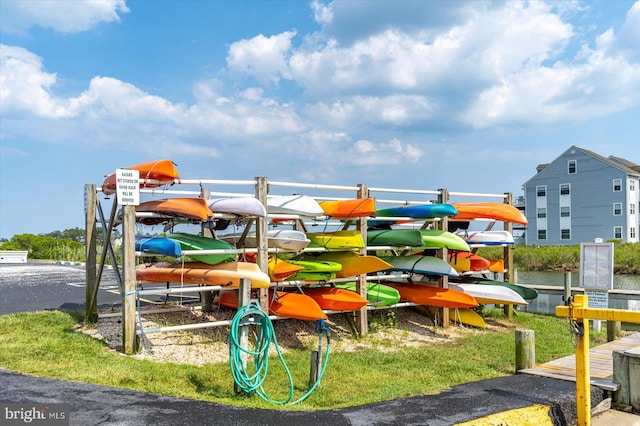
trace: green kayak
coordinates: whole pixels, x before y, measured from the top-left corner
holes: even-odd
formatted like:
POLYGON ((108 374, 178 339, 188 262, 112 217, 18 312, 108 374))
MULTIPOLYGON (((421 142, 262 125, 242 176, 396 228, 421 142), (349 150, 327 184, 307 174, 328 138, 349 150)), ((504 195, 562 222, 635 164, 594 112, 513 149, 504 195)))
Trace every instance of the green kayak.
POLYGON ((389 229, 385 230, 367 230, 367 246, 395 246, 400 247, 404 246, 419 247, 424 245, 422 237, 421 231, 416 229, 389 229))
POLYGON ((470 249, 466 241, 457 235, 447 231, 429 229, 431 230, 420 230, 422 237, 423 244, 425 247, 440 248, 445 248, 453 250, 470 252, 470 249))
MULTIPOLYGON (((167 238, 174 240, 180 244, 182 250, 232 250, 236 248, 224 241, 212 238, 209 238, 187 233, 170 233, 167 238)), ((219 254, 204 254, 190 255, 188 256, 202 262, 213 265, 229 261, 234 261, 238 256, 234 253, 223 253, 219 254)))
MULTIPOLYGON (((366 297, 369 302, 369 305, 376 306, 391 306, 397 304, 400 299, 399 291, 394 288, 380 283, 368 282, 367 285, 366 297)), ((336 283, 336 287, 356 292, 356 282, 336 283)))

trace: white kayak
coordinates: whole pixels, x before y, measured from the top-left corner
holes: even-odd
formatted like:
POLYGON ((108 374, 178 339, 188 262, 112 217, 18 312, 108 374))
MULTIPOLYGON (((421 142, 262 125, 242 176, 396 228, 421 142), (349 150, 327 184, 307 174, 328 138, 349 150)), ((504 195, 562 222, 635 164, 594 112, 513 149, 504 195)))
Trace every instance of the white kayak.
POLYGON ((391 264, 393 270, 415 274, 430 275, 438 275, 459 276, 458 272, 448 263, 442 259, 431 256, 423 256, 412 255, 408 256, 380 256, 379 258, 391 264))
POLYGON ((211 211, 215 213, 225 213, 243 216, 251 216, 266 217, 266 210, 263 204, 257 199, 249 196, 247 197, 217 198, 208 200, 208 205, 211 211))
POLYGON ((267 195, 267 209, 269 214, 299 215, 302 216, 315 217, 324 215, 324 210, 314 198, 303 195, 267 195))
MULTIPOLYGON (((304 249, 310 242, 305 233, 301 231, 281 229, 283 230, 268 230, 267 235, 268 247, 274 248, 278 248, 289 251, 298 251, 304 249)), ((220 238, 228 243, 235 245, 239 242, 242 235, 242 233, 234 233, 221 236, 220 238)), ((255 232, 249 232, 245 238, 244 247, 257 247, 257 236, 255 232)))
POLYGON ((509 288, 500 286, 476 284, 457 284, 453 285, 449 283, 449 288, 459 289, 471 295, 481 304, 512 304, 527 305, 527 302, 515 291, 509 288))
POLYGON ((465 240, 469 244, 501 245, 510 244, 514 244, 514 240, 513 236, 509 231, 499 230, 491 230, 487 231, 458 231, 454 234, 465 240))

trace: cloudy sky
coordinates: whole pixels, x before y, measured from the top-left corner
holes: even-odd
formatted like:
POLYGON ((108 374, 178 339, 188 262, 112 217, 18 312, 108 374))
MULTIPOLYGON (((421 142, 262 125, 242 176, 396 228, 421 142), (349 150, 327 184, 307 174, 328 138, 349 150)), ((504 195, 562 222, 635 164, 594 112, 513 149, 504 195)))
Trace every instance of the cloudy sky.
POLYGON ((382 1, 233 1, 167 0, 162 2, 7 0, 0 1, 0 237, 84 227, 84 184, 100 184, 106 175, 121 167, 162 158, 174 159, 184 179, 252 179, 258 175, 276 181, 352 186, 362 183, 375 187, 522 194, 521 185, 535 174, 536 164, 550 162, 572 145, 640 162, 640 1, 382 1))

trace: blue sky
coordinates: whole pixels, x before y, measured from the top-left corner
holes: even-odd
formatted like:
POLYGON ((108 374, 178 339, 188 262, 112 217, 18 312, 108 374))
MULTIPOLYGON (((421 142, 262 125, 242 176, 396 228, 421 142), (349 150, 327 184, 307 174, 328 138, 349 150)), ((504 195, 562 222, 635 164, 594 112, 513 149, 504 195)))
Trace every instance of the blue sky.
POLYGON ((84 184, 99 183, 117 168, 162 158, 172 158, 185 179, 249 179, 264 175, 271 180, 349 186, 364 183, 376 187, 521 194, 521 185, 535 174, 536 164, 550 162, 572 145, 640 162, 640 1, 560 2, 474 1, 202 1, 31 1, 1 0, 0 11, 0 237, 84 227, 84 184))

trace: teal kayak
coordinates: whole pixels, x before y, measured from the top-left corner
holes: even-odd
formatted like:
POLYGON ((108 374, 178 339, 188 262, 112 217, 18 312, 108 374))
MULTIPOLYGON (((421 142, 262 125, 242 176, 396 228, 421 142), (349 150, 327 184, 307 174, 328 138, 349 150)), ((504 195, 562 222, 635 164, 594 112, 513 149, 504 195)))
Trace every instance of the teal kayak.
POLYGON ((438 275, 459 276, 458 272, 448 263, 442 259, 431 256, 408 255, 410 256, 381 256, 380 259, 384 260, 392 265, 392 270, 411 273, 429 275, 438 275))
MULTIPOLYGON (((169 238, 178 242, 183 250, 232 250, 236 248, 224 241, 212 238, 209 238, 187 233, 172 233, 168 235, 169 238)), ((222 253, 220 254, 202 254, 190 255, 188 256, 202 262, 213 265, 229 261, 235 261, 237 256, 235 253, 222 253)))

